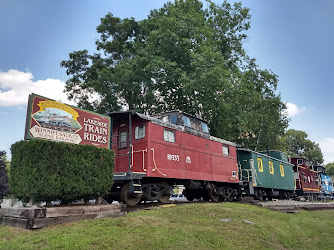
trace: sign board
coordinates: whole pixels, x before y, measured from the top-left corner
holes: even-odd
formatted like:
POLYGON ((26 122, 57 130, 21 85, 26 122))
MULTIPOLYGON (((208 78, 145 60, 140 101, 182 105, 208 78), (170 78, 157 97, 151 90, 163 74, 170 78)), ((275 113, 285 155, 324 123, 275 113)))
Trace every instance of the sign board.
POLYGON ((31 94, 28 101, 27 116, 25 134, 25 139, 32 139, 36 138, 55 141, 59 141, 71 143, 87 145, 87 144, 105 148, 110 148, 110 117, 102 115, 58 102, 35 94, 31 94))

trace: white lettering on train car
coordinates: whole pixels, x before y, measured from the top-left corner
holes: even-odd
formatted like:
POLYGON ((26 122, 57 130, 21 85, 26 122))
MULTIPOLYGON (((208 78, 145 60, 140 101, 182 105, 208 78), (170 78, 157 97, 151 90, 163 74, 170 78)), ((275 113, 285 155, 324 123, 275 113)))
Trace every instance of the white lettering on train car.
POLYGON ((167 154, 167 160, 177 161, 181 160, 179 158, 179 155, 177 155, 167 154))

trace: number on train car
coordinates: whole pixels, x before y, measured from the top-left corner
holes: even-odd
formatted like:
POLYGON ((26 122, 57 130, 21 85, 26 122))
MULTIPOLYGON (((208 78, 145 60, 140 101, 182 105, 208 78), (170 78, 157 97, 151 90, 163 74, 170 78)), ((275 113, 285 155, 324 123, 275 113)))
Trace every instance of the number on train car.
POLYGON ((179 161, 179 155, 177 155, 167 154, 167 160, 178 161, 179 161))

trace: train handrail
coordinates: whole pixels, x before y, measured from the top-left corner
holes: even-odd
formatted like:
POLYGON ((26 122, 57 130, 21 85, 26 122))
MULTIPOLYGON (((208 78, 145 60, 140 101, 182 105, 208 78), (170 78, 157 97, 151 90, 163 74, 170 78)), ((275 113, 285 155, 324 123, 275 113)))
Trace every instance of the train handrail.
POLYGON ((132 149, 131 151, 132 153, 132 165, 130 166, 133 166, 133 154, 136 153, 141 152, 143 153, 142 157, 143 155, 143 164, 142 168, 143 166, 143 171, 146 172, 147 170, 145 167, 145 152, 149 151, 147 149, 147 148, 143 150, 139 150, 133 151, 133 145, 131 145, 132 149))
POLYGON ((158 168, 155 161, 154 152, 154 148, 151 148, 152 152, 153 162, 155 166, 154 170, 153 168, 152 171, 153 172, 156 170, 162 175, 165 177, 168 175, 162 173, 158 168))

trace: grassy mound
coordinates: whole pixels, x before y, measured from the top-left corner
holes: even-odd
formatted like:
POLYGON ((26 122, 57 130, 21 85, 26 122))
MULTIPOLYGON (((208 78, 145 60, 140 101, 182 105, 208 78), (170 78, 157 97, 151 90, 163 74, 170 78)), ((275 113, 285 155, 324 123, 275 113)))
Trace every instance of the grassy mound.
POLYGON ((331 248, 334 244, 334 238, 331 233, 334 228, 334 210, 312 211, 301 211, 297 214, 288 214, 272 211, 267 209, 249 205, 232 203, 211 204, 190 204, 147 211, 142 211, 134 213, 129 213, 127 217, 96 220, 89 220, 61 225, 36 231, 30 231, 0 226, 0 249, 36 249, 43 248, 88 249, 92 248, 101 249, 246 249, 284 249, 288 248, 299 249, 318 249, 331 248), (255 224, 248 224, 241 221, 243 219, 257 223, 255 224), (231 218, 231 222, 223 222, 219 220, 231 218))

